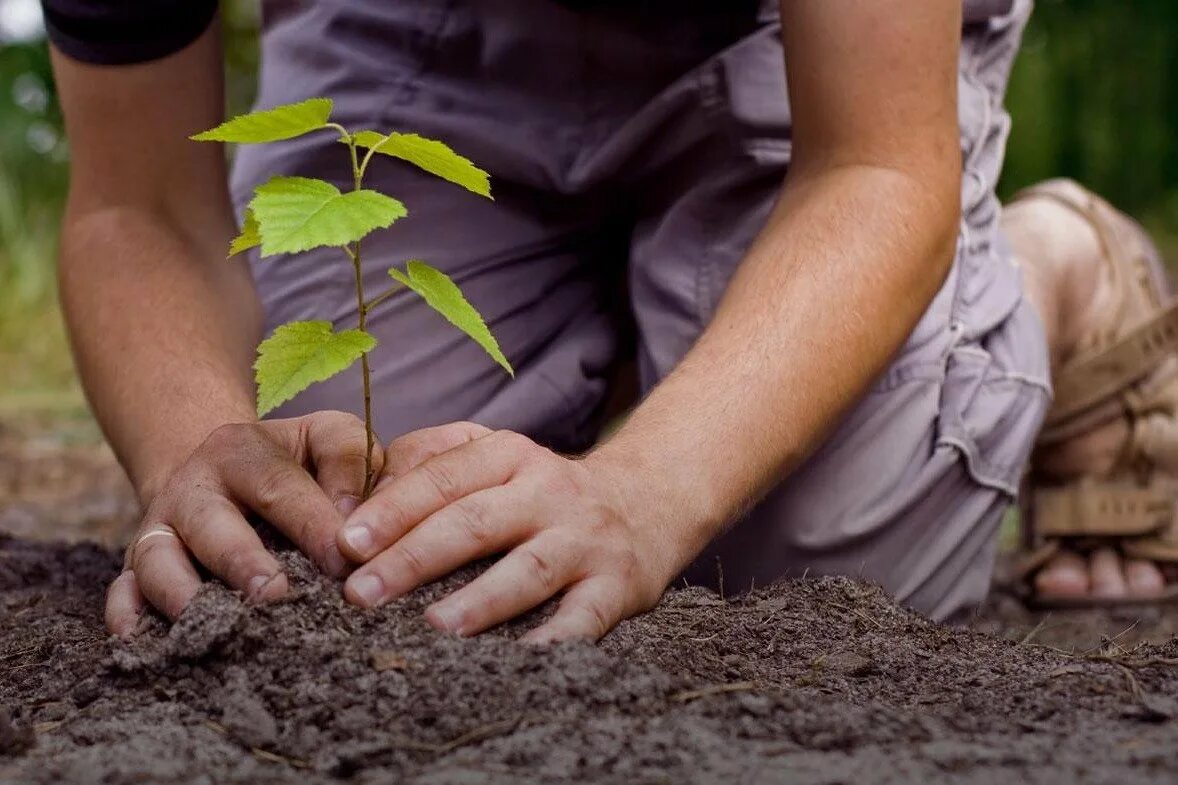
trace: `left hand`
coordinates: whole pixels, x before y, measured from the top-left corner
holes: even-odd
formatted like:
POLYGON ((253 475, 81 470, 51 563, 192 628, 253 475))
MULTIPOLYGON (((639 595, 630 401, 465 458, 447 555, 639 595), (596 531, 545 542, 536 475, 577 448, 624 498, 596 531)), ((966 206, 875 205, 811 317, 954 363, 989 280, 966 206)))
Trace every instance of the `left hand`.
POLYGON ((618 489, 621 474, 593 461, 567 459, 513 432, 491 430, 471 423, 455 423, 410 433, 389 444, 383 472, 373 495, 350 515, 336 538, 343 556, 362 564, 345 582, 345 598, 362 607, 376 607, 472 562, 505 551, 506 555, 478 578, 426 609, 426 618, 434 627, 463 636, 473 635, 526 612, 562 591, 564 596, 554 617, 524 637, 527 642, 542 643, 567 639, 600 639, 620 620, 652 608, 682 565, 665 542, 656 542, 655 529, 641 526, 625 507, 618 489))

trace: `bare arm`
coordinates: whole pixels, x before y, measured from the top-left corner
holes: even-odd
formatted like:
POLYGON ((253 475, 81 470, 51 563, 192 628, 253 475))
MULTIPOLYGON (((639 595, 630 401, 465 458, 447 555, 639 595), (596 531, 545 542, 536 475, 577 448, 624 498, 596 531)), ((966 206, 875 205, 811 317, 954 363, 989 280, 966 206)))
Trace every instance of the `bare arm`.
POLYGON ((235 231, 221 150, 189 141, 188 136, 217 124, 223 115, 220 45, 214 28, 182 51, 158 61, 129 66, 92 66, 52 53, 72 154, 72 181, 63 229, 60 271, 63 304, 82 379, 96 415, 134 483, 146 510, 140 529, 127 551, 124 571, 109 588, 106 612, 108 626, 119 635, 131 632, 147 601, 174 619, 197 591, 201 580, 193 559, 255 600, 284 595, 288 586, 278 564, 244 516, 250 510, 275 525, 327 570, 338 573, 344 565, 333 538, 345 512, 355 505, 363 478, 365 436, 362 422, 343 413, 318 413, 291 420, 256 423, 250 367, 261 330, 261 310, 248 270, 240 260, 225 261, 227 246, 235 231))
POLYGON ((195 44, 163 61, 118 67, 84 65, 54 51, 53 61, 71 147, 71 186, 63 228, 59 267, 63 305, 82 378, 99 420, 145 502, 208 435, 222 423, 253 420, 251 361, 260 333, 260 309, 247 269, 223 259, 235 227, 226 188, 225 162, 221 150, 189 142, 187 136, 216 124, 223 115, 220 46, 212 29, 195 44))
POLYGON ((439 627, 464 634, 476 633, 564 591, 557 615, 529 636, 534 640, 601 636, 621 619, 652 606, 667 585, 728 523, 813 451, 899 348, 940 286, 951 262, 958 225, 960 170, 956 108, 956 70, 961 3, 934 0, 781 0, 794 118, 794 159, 780 202, 728 289, 712 323, 678 368, 657 387, 613 438, 581 461, 559 457, 519 436, 458 424, 408 435, 389 446, 386 483, 347 520, 338 540, 345 555, 362 564, 347 582, 347 596, 362 605, 380 604, 469 560, 505 550, 511 551, 480 578, 429 608, 428 618, 439 627))
POLYGON ((800 463, 816 447, 899 349, 943 282, 953 256, 958 227, 961 171, 956 96, 960 4, 941 0, 781 0, 793 117, 793 160, 779 204, 731 282, 712 323, 679 367, 651 394, 626 425, 592 460, 642 466, 648 476, 665 478, 664 499, 700 520, 688 548, 697 553, 727 522, 800 463))

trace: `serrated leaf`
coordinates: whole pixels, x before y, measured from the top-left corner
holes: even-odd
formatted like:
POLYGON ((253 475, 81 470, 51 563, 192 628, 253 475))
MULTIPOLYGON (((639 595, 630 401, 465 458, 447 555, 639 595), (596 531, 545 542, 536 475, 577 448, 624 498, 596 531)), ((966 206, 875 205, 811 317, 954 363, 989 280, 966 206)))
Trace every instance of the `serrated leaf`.
POLYGON ((392 278, 420 295, 428 305, 481 346, 490 356, 513 377, 514 371, 480 314, 466 299, 457 285, 444 273, 420 261, 408 261, 406 273, 394 267, 388 271, 392 278))
POLYGON ((260 418, 315 383, 325 380, 343 371, 376 346, 377 342, 372 335, 357 329, 333 332, 331 323, 324 321, 289 322, 278 327, 271 336, 259 345, 257 359, 254 366, 257 389, 257 409, 260 418))
POLYGON ((414 134, 394 132, 386 136, 374 131, 360 131, 352 136, 357 146, 376 150, 376 152, 406 161, 429 173, 465 188, 473 193, 492 199, 489 174, 468 159, 455 152, 444 143, 414 134))
POLYGON ((359 240, 372 231, 387 227, 408 213, 401 202, 370 189, 343 193, 333 185, 321 180, 297 177, 276 177, 257 188, 250 206, 258 223, 263 256, 284 253, 296 253, 323 246, 343 246, 359 240))
POLYGON ((243 223, 240 233, 230 244, 228 257, 231 257, 257 246, 262 242, 257 221, 252 209, 246 208, 243 223))
POLYGON ((313 98, 299 103, 284 105, 235 117, 210 130, 189 137, 196 141, 211 141, 235 143, 261 143, 279 141, 296 137, 326 127, 334 104, 328 98, 313 98))

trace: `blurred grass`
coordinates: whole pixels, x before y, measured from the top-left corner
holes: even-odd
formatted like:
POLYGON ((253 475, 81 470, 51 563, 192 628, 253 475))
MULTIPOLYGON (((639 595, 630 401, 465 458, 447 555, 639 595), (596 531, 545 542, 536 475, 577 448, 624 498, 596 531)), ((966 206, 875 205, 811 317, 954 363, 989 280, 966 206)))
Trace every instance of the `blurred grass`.
MULTIPOLYGON (((1000 192, 1007 197, 1021 186, 1062 174, 1082 181, 1142 220, 1171 259, 1178 259, 1178 46, 1178 4, 1173 0, 1136 0, 1131 3, 1112 3, 1107 0, 1040 0, 1012 79, 1007 103, 1015 120, 1000 192)), ((0 46, 0 416, 34 417, 46 412, 76 415, 84 411, 56 304, 53 264, 58 220, 68 175, 68 159, 44 44, 0 46)), ((256 4, 250 0, 222 3, 226 42, 229 103, 235 111, 248 106, 253 94, 252 76, 257 67, 256 4)))
POLYGON ((1007 104, 1014 122, 1000 194, 1007 197, 1022 186, 1063 174, 1083 182, 1138 219, 1149 229, 1169 259, 1178 261, 1178 45, 1178 4, 1172 0, 1136 0, 1122 4, 1100 0, 1038 0, 1008 91, 1007 104))
POLYGON ((60 206, 67 180, 66 148, 61 138, 61 122, 52 88, 47 54, 43 47, 25 45, 0 48, 0 186, 0 414, 31 409, 78 409, 82 402, 67 348, 62 324, 55 302, 54 259, 60 206))

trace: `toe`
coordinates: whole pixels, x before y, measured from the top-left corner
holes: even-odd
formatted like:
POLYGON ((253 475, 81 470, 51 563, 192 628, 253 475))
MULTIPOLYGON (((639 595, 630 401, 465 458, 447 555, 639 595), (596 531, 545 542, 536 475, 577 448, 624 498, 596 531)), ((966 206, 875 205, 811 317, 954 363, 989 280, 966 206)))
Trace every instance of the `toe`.
POLYGON ((1165 579, 1161 571, 1155 563, 1139 559, 1126 559, 1124 568, 1128 592, 1133 597, 1151 598, 1156 597, 1163 591, 1165 584, 1165 579))
POLYGON ((1040 597, 1073 598, 1086 596, 1089 590, 1089 575, 1087 562, 1080 555, 1067 551, 1063 551, 1054 556, 1035 576, 1035 590, 1040 597))
POLYGON ((1102 548, 1092 553, 1089 559, 1089 573, 1091 596, 1106 599, 1114 599, 1126 596, 1128 590, 1120 556, 1110 548, 1102 548))

